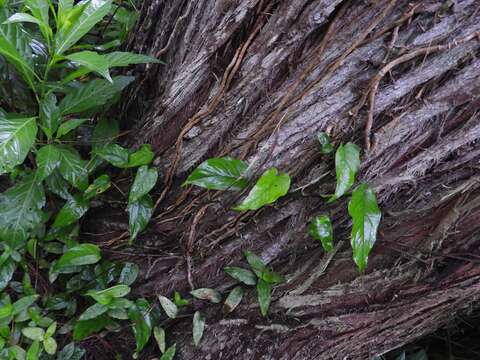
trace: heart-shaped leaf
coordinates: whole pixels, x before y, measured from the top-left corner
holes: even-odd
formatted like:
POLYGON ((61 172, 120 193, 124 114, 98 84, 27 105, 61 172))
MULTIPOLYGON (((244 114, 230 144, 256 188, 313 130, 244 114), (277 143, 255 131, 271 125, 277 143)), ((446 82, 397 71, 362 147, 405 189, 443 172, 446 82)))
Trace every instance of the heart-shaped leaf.
POLYGON ((158 173, 156 169, 145 166, 141 166, 137 171, 134 181, 130 191, 129 198, 129 205, 137 201, 149 192, 155 185, 158 177, 158 173))
POLYGON ((310 222, 309 228, 309 232, 313 239, 320 241, 323 247, 327 252, 333 250, 333 231, 331 222, 329 217, 325 215, 317 216, 310 222))

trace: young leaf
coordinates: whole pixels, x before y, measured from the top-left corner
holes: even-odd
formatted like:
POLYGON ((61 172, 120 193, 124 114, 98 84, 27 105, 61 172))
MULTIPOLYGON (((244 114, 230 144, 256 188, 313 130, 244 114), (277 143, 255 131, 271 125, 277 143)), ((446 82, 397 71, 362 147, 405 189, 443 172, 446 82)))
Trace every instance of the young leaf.
POLYGON ((109 63, 107 59, 103 56, 95 52, 91 51, 82 51, 65 56, 65 58, 81 66, 84 66, 91 71, 97 72, 101 76, 110 82, 113 82, 109 72, 109 63))
POLYGON ((57 327, 57 323, 58 322, 54 321, 48 327, 45 334, 45 339, 53 336, 55 333, 57 327))
POLYGON ((353 223, 351 235, 351 244, 353 252, 353 259, 362 273, 365 269, 367 264, 369 254, 376 240, 377 232, 381 217, 381 212, 378 206, 374 191, 366 184, 361 184, 353 191, 351 200, 348 205, 348 210, 349 214, 352 218, 353 223))
POLYGON ((38 181, 43 181, 46 177, 50 176, 53 172, 60 164, 60 154, 58 150, 55 146, 51 145, 46 145, 39 149, 37 153, 36 159, 37 165, 37 175, 38 181))
POLYGON ((88 119, 72 119, 65 122, 60 125, 57 131, 56 138, 58 139, 67 134, 81 125, 86 121, 91 120, 87 118, 88 119))
POLYGON ((205 300, 207 300, 213 303, 219 303, 223 300, 222 299, 221 293, 214 289, 204 288, 200 288, 194 290, 190 292, 191 295, 198 299, 205 300))
POLYGON ((179 307, 185 306, 189 304, 189 301, 186 299, 182 298, 181 294, 179 292, 175 291, 174 294, 173 302, 179 307))
POLYGON ((233 209, 237 211, 256 210, 266 205, 274 202, 281 197, 287 194, 290 186, 290 176, 286 173, 278 173, 277 169, 271 168, 264 173, 259 179, 248 195, 241 204, 233 209))
POLYGON ((90 244, 80 244, 76 246, 71 248, 65 252, 62 256, 55 264, 53 268, 55 272, 60 270, 65 267, 78 266, 92 264, 97 263, 101 259, 100 250, 96 245, 90 244))
POLYGON ((160 63, 161 61, 155 58, 145 55, 127 52, 121 52, 117 51, 113 52, 103 55, 107 60, 110 67, 123 67, 128 66, 133 64, 154 63, 160 63))
POLYGON ((150 144, 145 144, 140 147, 140 149, 130 154, 127 167, 136 167, 150 164, 153 160, 154 158, 154 154, 152 150, 152 148, 150 144))
POLYGON ((69 199, 58 213, 52 226, 56 228, 64 227, 74 223, 78 220, 88 211, 89 207, 89 203, 83 196, 79 194, 75 194, 72 198, 69 199))
POLYGON ((341 197, 350 189, 354 182, 356 174, 360 167, 359 149, 358 146, 352 143, 346 143, 348 144, 338 146, 335 157, 336 177, 336 187, 335 194, 328 200, 331 202, 341 197))
POLYGON ((95 151, 95 154, 104 160, 105 160, 114 166, 120 168, 125 168, 128 166, 129 158, 129 150, 117 144, 108 144, 103 147, 95 151))
POLYGON ((6 172, 12 171, 14 167, 20 164, 24 161, 34 142, 37 132, 37 127, 35 118, 8 118, 0 111, 0 175, 6 172))
POLYGON ((243 288, 241 286, 237 286, 230 292, 226 300, 225 301, 223 308, 224 313, 227 314, 233 311, 240 303, 242 299, 244 292, 243 288))
POLYGON ((150 306, 145 299, 139 299, 135 302, 137 306, 130 309, 128 314, 133 326, 133 330, 136 342, 136 353, 140 352, 144 347, 148 341, 151 335, 152 329, 152 322, 150 314, 150 306))
POLYGON ((59 109, 57 105, 57 99, 54 93, 51 92, 44 97, 40 102, 39 111, 40 125, 43 131, 47 136, 48 140, 52 138, 54 133, 56 132, 61 121, 61 114, 59 109))
POLYGON ((60 110, 62 114, 71 114, 80 113, 95 107, 105 104, 132 82, 134 78, 127 76, 118 76, 113 78, 113 83, 102 79, 95 79, 85 83, 81 83, 79 87, 76 87, 68 91, 66 95, 59 105, 60 110))
POLYGON ((153 329, 154 337, 160 350, 163 353, 161 354, 165 353, 166 347, 165 336, 165 332, 163 328, 155 326, 153 329))
POLYGON ((130 287, 124 284, 120 284, 106 289, 97 291, 93 290, 90 290, 85 294, 92 297, 99 303, 106 305, 110 304, 114 298, 121 298, 127 295, 130 291, 130 287))
POLYGON ((79 317, 79 321, 83 321, 93 319, 103 314, 108 311, 108 307, 100 303, 95 303, 95 304, 86 309, 79 317))
POLYGON ((88 173, 86 167, 87 163, 81 158, 79 153, 72 148, 68 147, 57 147, 60 155, 60 162, 59 171, 63 178, 69 182, 73 186, 81 190, 85 190, 88 186, 88 173))
POLYGON ((153 168, 149 168, 146 166, 141 166, 137 171, 135 179, 130 191, 128 203, 131 204, 137 201, 149 192, 155 185, 157 181, 158 175, 157 170, 153 168))
POLYGON ((242 190, 248 185, 248 181, 242 177, 243 173, 247 170, 247 164, 243 161, 227 157, 222 158, 212 158, 205 161, 194 170, 183 184, 184 186, 191 184, 199 186, 204 188, 218 190, 242 190))
POLYGON ((176 305, 169 299, 163 296, 159 295, 158 294, 158 298, 160 303, 166 314, 169 318, 175 319, 178 313, 178 309, 176 305))
POLYGON ((174 357, 176 352, 176 344, 173 345, 167 349, 165 353, 164 353, 160 359, 161 360, 173 360, 174 357))
POLYGON ((323 154, 328 154, 334 151, 334 148, 330 142, 329 136, 324 132, 319 132, 317 135, 317 139, 319 142, 321 148, 320 152, 323 154))
POLYGON ((85 200, 89 200, 102 193, 109 189, 111 185, 111 182, 109 176, 104 174, 95 179, 92 184, 90 184, 84 193, 85 200))
POLYGON ((323 247, 327 252, 333 250, 333 231, 331 222, 329 217, 325 215, 321 215, 314 218, 310 223, 309 228, 309 232, 313 239, 320 241, 323 247))
POLYGON ((153 209, 154 205, 152 200, 149 195, 145 195, 140 199, 128 205, 129 221, 130 236, 131 242, 137 237, 139 233, 145 229, 149 222, 153 213, 153 209))
POLYGON ((26 356, 26 360, 38 360, 40 357, 41 350, 40 341, 36 340, 30 346, 27 352, 26 356))
POLYGON ((267 315, 271 300, 271 285, 265 281, 261 279, 260 278, 257 284, 257 295, 261 312, 262 315, 265 316, 267 315))
POLYGON ((233 278, 247 285, 256 285, 256 277, 254 273, 249 270, 238 267, 224 267, 224 271, 233 278))
POLYGON ((198 347, 203 336, 205 325, 205 318, 203 314, 202 314, 198 311, 196 311, 193 318, 193 340, 196 347, 198 347))
POLYGON ((26 327, 22 329, 22 334, 26 337, 30 339, 36 341, 34 340, 42 341, 44 337, 45 333, 45 332, 42 328, 38 327, 26 327))
POLYGON ((57 344, 54 338, 50 337, 50 338, 45 339, 43 343, 45 351, 50 355, 54 355, 56 353, 57 349, 57 344))
POLYGON ((28 296, 25 296, 13 303, 13 309, 11 314, 15 316, 25 310, 33 304, 39 297, 39 295, 32 295, 28 296))

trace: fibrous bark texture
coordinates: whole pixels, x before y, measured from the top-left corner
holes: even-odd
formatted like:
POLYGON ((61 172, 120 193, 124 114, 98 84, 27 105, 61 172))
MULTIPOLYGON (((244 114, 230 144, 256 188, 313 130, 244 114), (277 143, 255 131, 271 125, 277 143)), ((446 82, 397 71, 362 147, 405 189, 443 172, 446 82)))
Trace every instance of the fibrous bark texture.
POLYGON ((131 49, 159 57, 166 65, 147 65, 124 109, 130 121, 135 120, 133 143, 152 142, 157 155, 155 162, 161 172, 156 216, 143 240, 145 260, 144 280, 136 292, 146 296, 190 290, 190 286, 216 288, 226 292, 234 284, 223 272, 223 266, 242 264, 242 251, 250 249, 288 278, 287 283, 275 288, 269 317, 261 318, 253 291, 231 315, 222 316, 219 305, 196 302, 195 307, 206 314, 207 328, 199 348, 192 345, 190 317, 165 324, 169 340, 176 342, 180 359, 366 359, 410 342, 452 321, 457 313, 474 307, 480 296, 480 117, 480 4, 474 0, 441 1, 379 0, 304 0, 286 1, 264 0, 144 0, 141 19, 130 45, 131 49), (353 264, 349 242, 350 223, 346 211, 347 199, 328 205, 320 195, 333 192, 335 179, 332 157, 320 155, 315 139, 317 131, 326 131, 336 144, 350 141, 362 146, 362 166, 358 181, 373 185, 384 213, 381 229, 366 272, 360 275, 353 264), (271 166, 289 172, 293 181, 289 194, 273 206, 241 215, 231 210, 243 194, 180 187, 188 173, 206 158, 226 155, 247 160, 253 179, 271 166), (312 215, 330 214, 334 225, 336 249, 327 255, 308 235, 305 227, 312 215))

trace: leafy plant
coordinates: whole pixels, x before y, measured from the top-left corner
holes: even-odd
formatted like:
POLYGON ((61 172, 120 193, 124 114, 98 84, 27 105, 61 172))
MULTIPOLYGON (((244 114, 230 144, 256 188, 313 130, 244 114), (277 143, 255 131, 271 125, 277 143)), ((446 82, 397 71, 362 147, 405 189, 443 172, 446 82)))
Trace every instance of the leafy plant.
POLYGON ((310 223, 309 228, 309 232, 313 239, 320 241, 325 251, 331 251, 333 248, 333 231, 331 222, 329 217, 325 215, 321 215, 315 217, 310 223))

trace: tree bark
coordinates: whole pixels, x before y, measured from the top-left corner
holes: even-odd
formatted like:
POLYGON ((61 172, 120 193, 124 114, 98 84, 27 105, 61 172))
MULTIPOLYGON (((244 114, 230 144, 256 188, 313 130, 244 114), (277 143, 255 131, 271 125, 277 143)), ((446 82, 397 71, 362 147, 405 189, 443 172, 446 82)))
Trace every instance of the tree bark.
POLYGON ((367 359, 417 339, 454 320, 458 313, 472 308, 480 298, 480 140, 480 58, 480 7, 476 0, 441 1, 381 0, 298 0, 292 1, 258 0, 217 1, 209 0, 144 0, 140 20, 129 47, 133 50, 159 57, 166 65, 147 65, 122 110, 129 122, 135 120, 131 144, 152 143, 157 156, 155 163, 161 175, 156 216, 140 243, 144 246, 144 276, 136 293, 147 296, 190 290, 190 286, 216 288, 226 292, 235 284, 222 271, 224 266, 242 264, 243 250, 250 249, 288 278, 287 284, 276 287, 268 318, 261 318, 253 290, 231 315, 221 315, 220 306, 196 301, 195 308, 206 314, 207 328, 199 348, 192 345, 191 316, 166 323, 168 341, 177 343, 178 359, 367 359), (346 198, 329 205, 319 195, 333 192, 335 183, 333 158, 320 155, 316 143, 316 132, 327 131, 336 144, 351 141, 363 147, 362 165, 358 181, 372 184, 384 213, 381 228, 365 274, 359 274, 354 266, 349 241, 350 224, 346 209, 346 198), (259 211, 239 214, 229 209, 241 199, 239 194, 181 187, 181 183, 192 169, 208 157, 226 155, 246 160, 256 177, 272 165, 292 175, 292 187, 287 197, 259 211), (336 250, 327 254, 307 235, 308 220, 321 212, 331 215, 334 226, 336 250))

